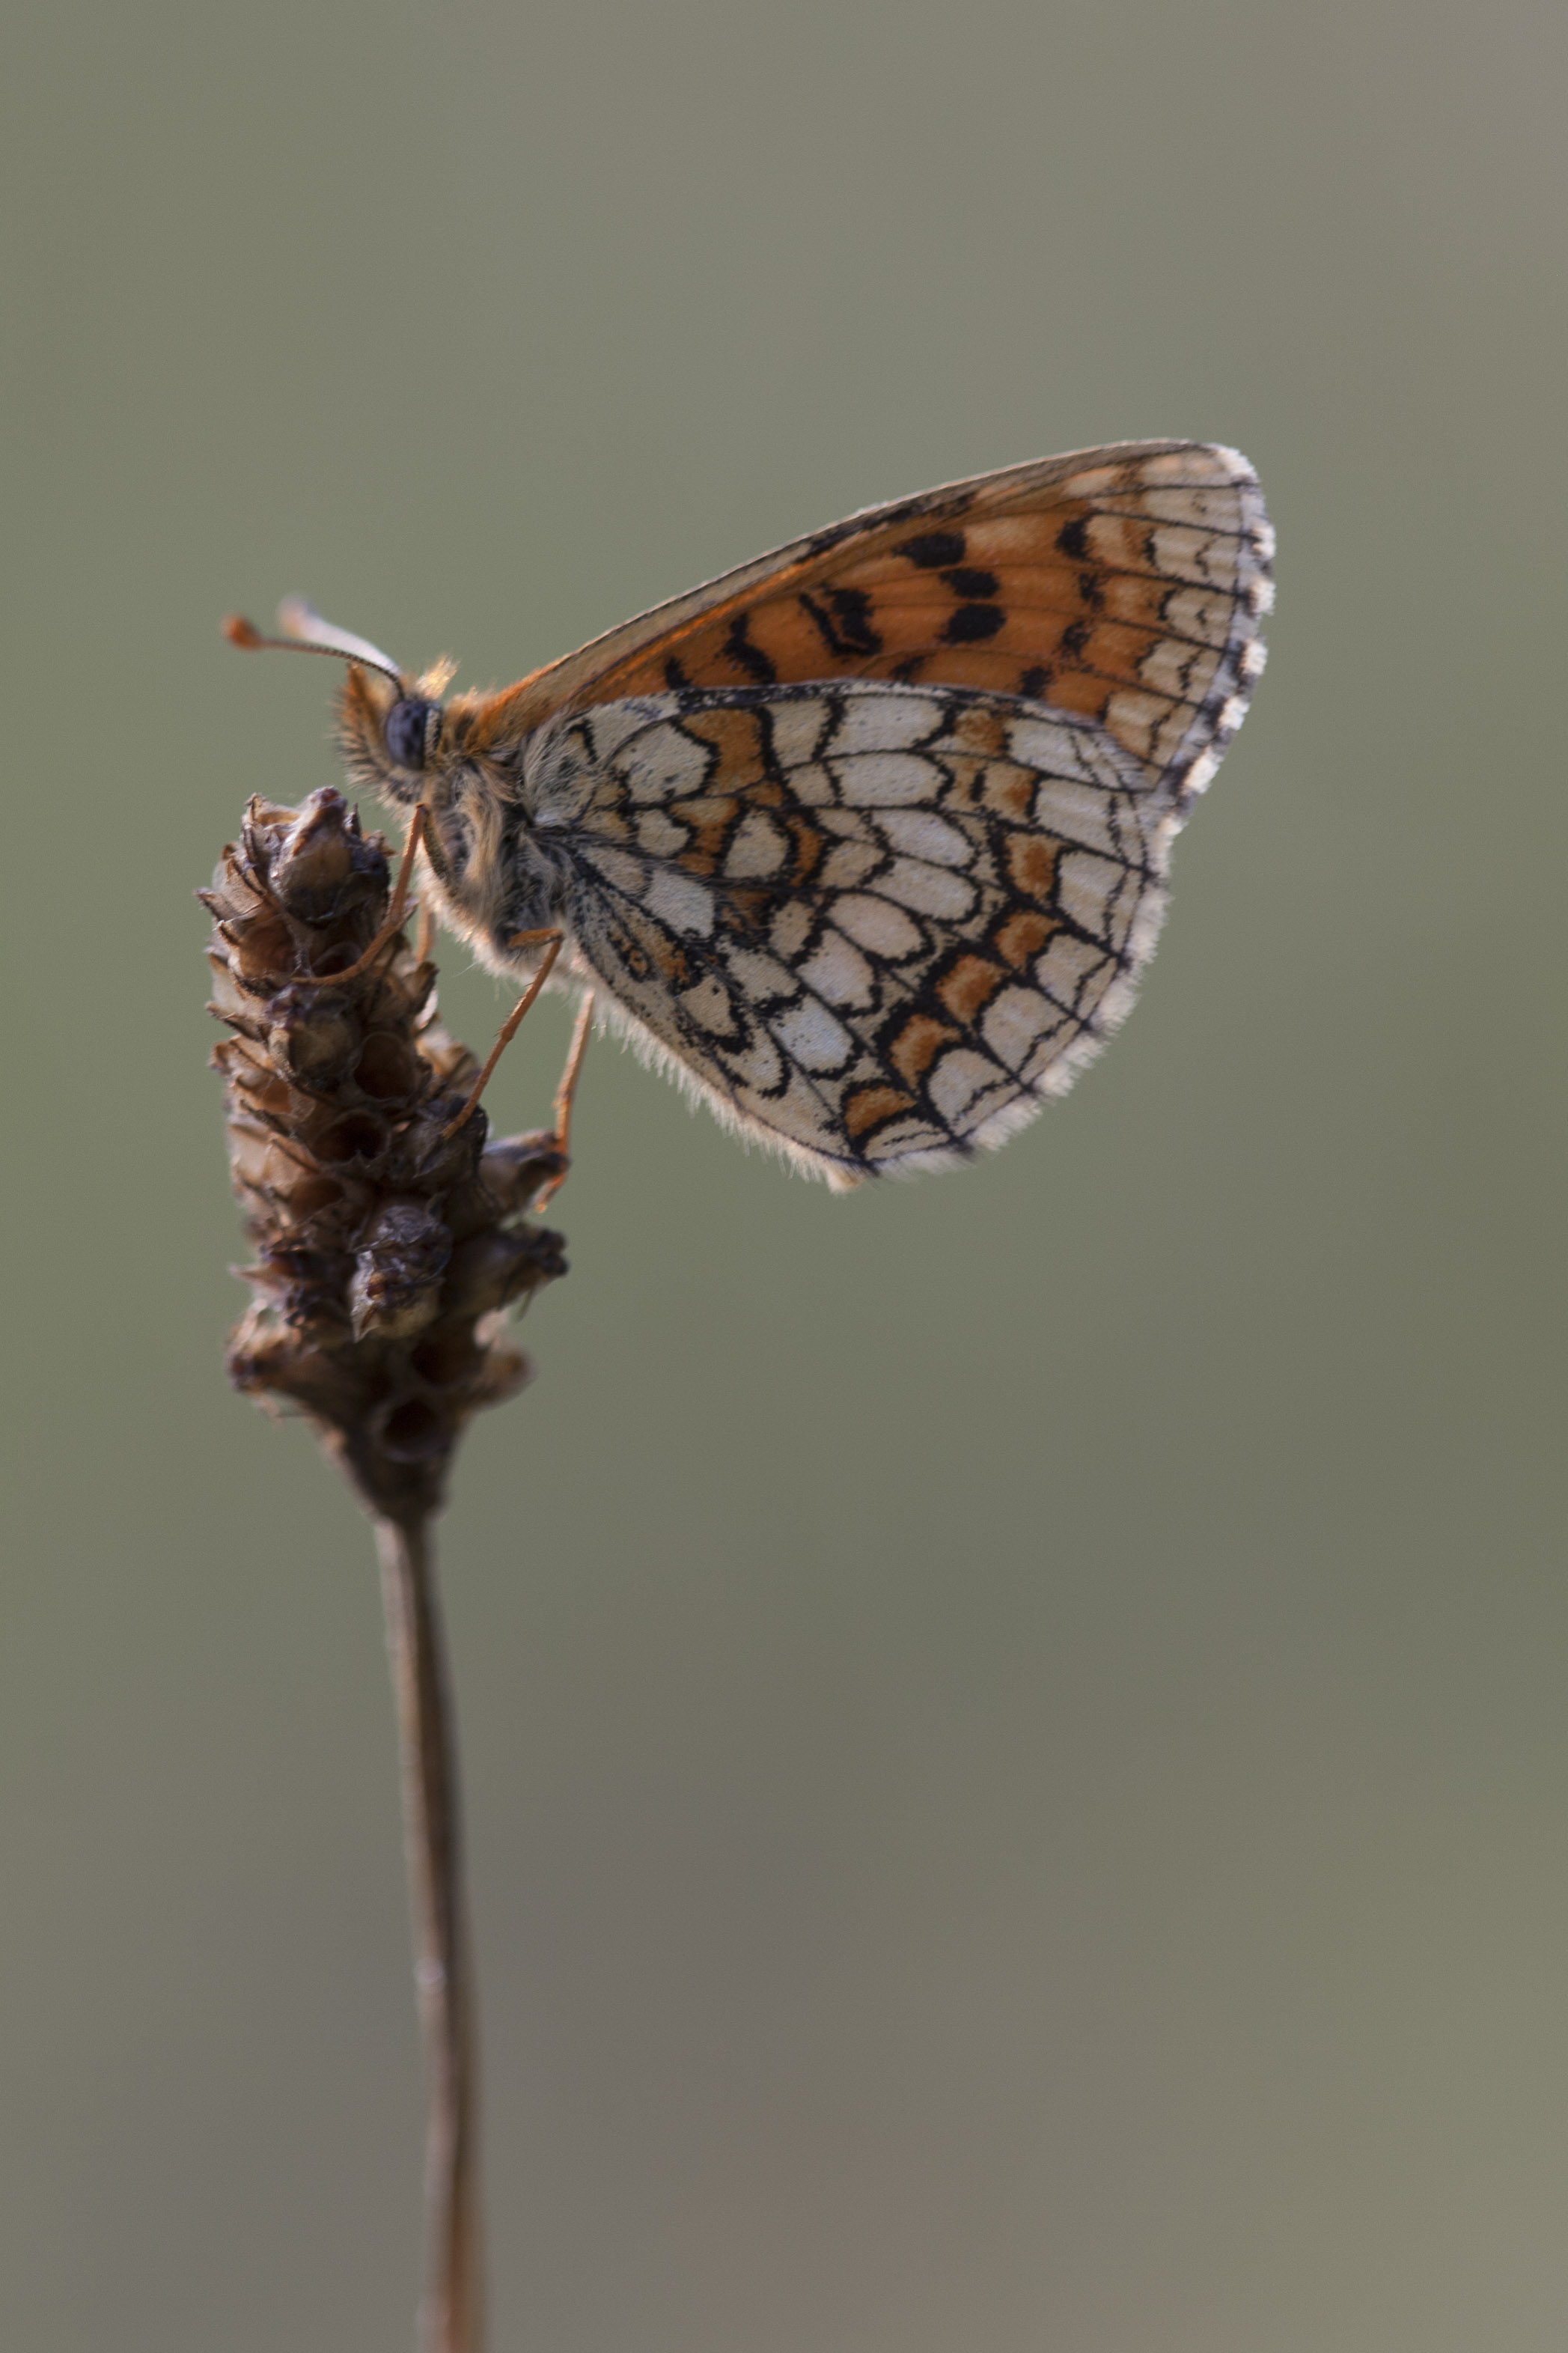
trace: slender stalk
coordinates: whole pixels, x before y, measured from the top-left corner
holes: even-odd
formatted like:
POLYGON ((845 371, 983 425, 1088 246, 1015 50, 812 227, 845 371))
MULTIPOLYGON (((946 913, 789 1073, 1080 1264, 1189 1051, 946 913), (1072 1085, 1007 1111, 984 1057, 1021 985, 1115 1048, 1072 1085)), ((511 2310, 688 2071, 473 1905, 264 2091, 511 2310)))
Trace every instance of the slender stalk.
POLYGON ((406 1521, 375 1520, 389 1658, 399 1725, 405 1835, 426 2089, 426 2267, 420 2327, 421 2353, 479 2353, 481 2338, 475 2035, 462 1876, 455 1748, 428 1517, 412 1516, 406 1521))

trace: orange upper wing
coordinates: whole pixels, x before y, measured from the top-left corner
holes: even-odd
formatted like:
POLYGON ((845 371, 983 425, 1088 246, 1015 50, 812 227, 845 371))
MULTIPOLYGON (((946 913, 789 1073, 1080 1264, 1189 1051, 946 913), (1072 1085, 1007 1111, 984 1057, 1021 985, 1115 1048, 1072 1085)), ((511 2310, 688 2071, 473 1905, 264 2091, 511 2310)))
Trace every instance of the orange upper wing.
POLYGON ((1157 442, 1119 445, 1015 467, 866 512, 768 554, 628 622, 485 703, 474 713, 473 748, 515 740, 560 711, 676 688, 730 689, 845 677, 960 686, 1026 698, 1099 720, 1140 766, 1150 786, 1179 796, 1202 787, 1240 717, 1264 657, 1257 626, 1269 601, 1272 538, 1255 474, 1237 453, 1205 444, 1157 442))

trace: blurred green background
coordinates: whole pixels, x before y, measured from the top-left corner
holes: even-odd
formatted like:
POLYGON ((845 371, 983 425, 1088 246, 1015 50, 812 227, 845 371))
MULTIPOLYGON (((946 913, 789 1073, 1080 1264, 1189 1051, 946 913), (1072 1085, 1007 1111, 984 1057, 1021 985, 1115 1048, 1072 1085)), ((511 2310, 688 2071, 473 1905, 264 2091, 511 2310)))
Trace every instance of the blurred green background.
MULTIPOLYGON (((1072 1099, 975 1170, 837 1200, 739 1148, 613 1048, 591 1055, 563 1225, 574 1267, 529 1323, 538 1385, 472 1436, 443 1534, 479 1936, 496 2353, 1558 2353, 1568 2336, 1568 1597, 1563 1575, 1563 158, 1568 16, 1546 0, 1293 5, 668 0, 260 9, 22 0, 5 41, 8 1104, 7 1567, 0 1656, 0 2329, 34 2353, 374 2353, 408 2342, 416 2265, 419 2094, 387 1701, 369 1534, 310 1444, 226 1391, 221 1343, 240 1305, 195 887, 256 790, 291 799, 332 778, 326 669, 236 659, 216 622, 297 588, 415 665, 449 647, 467 683, 507 681, 656 599, 858 505, 1040 453, 1145 434, 1233 441, 1262 471, 1282 549, 1271 665, 1253 715, 1177 855, 1173 913, 1140 1011, 1072 1099)), ((531 1021, 497 1082, 498 1123, 542 1122, 567 1027, 559 1003, 531 1021)), ((503 1000, 452 958, 447 1017, 483 1044, 503 1000)))

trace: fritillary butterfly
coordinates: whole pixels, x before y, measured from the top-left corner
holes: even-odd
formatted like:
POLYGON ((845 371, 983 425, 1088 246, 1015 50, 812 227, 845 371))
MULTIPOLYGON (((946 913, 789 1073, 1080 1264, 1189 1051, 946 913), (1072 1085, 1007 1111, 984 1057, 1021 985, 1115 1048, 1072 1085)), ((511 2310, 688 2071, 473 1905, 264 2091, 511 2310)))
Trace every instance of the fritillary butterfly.
POLYGON ((536 977, 547 939, 564 936, 554 981, 594 992, 606 1018, 736 1128, 834 1185, 947 1166, 1006 1138, 1065 1088, 1126 1013, 1160 927, 1171 842, 1239 723, 1265 659, 1258 625, 1269 606, 1272 535, 1253 470, 1233 450, 1189 442, 1112 445, 994 472, 857 514, 652 610, 498 694, 443 699, 449 666, 414 681, 366 642, 286 607, 291 636, 350 659, 340 726, 352 776, 400 806, 424 805, 423 883, 441 918, 498 973, 536 977))

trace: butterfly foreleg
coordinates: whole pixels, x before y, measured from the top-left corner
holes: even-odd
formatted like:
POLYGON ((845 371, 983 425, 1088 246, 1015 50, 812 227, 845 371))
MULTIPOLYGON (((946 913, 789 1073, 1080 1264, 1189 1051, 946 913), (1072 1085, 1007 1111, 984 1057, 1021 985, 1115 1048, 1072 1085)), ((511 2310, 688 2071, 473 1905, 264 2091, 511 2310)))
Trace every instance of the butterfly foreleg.
POLYGON ((538 969, 524 993, 507 1018, 463 1107, 442 1132, 442 1142, 447 1141, 464 1125, 477 1108, 499 1060, 542 990, 564 943, 565 934, 560 928, 542 928, 517 933, 507 944, 510 950, 542 946, 545 949, 538 969))

